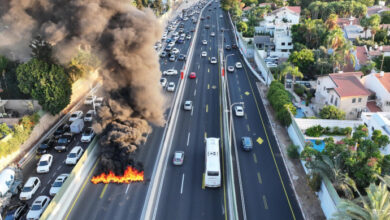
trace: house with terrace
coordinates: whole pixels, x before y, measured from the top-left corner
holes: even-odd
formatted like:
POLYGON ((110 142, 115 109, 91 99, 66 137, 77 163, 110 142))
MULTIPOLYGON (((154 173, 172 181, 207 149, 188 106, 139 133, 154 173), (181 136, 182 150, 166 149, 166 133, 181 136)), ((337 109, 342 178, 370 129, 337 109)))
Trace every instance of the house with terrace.
MULTIPOLYGON (((388 135, 390 138, 390 112, 378 112, 374 113, 368 112, 364 112, 366 113, 362 113, 362 119, 364 124, 366 125, 368 129, 369 134, 370 138, 375 130, 376 130, 380 131, 382 135, 388 135)), ((380 149, 383 154, 386 155, 390 154, 390 144, 388 144, 388 145, 380 149)))
POLYGON ((390 112, 390 72, 384 72, 382 71, 378 73, 372 73, 362 78, 362 82, 366 88, 375 93, 375 96, 373 104, 375 104, 381 111, 386 112, 390 112))

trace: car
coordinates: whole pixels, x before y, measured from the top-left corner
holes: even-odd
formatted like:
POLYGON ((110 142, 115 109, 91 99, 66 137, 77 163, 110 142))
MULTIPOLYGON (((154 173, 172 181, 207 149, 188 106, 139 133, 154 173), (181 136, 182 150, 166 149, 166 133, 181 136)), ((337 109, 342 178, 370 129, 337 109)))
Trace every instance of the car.
POLYGON ((189 75, 190 80, 191 79, 195 79, 196 77, 196 73, 195 72, 191 72, 189 75))
POLYGON ((231 50, 231 46, 230 45, 226 45, 225 48, 227 50, 231 50))
POLYGON ((176 91, 175 90, 175 83, 173 82, 169 82, 168 86, 167 87, 167 91, 172 92, 176 91))
POLYGON ((177 42, 181 44, 183 44, 185 41, 185 37, 180 37, 177 42))
POLYGON ((177 35, 173 37, 173 40, 176 41, 179 39, 179 36, 177 35))
POLYGON ((94 110, 88 110, 84 117, 84 121, 87 122, 91 122, 93 120, 94 110))
POLYGON ((210 19, 210 16, 207 16, 207 19, 210 19))
POLYGON ((63 173, 65 174, 60 174, 54 181, 51 187, 49 192, 50 196, 55 196, 61 188, 63 184, 69 176, 69 174, 63 173))
POLYGON ((36 151, 37 155, 41 155, 46 153, 50 150, 49 149, 53 148, 56 142, 55 138, 52 136, 51 136, 47 138, 40 144, 39 145, 39 146, 36 151))
POLYGON ((186 37, 186 39, 189 39, 187 40, 191 39, 191 35, 187 34, 186 37))
POLYGON ((186 34, 184 33, 183 32, 180 36, 181 38, 185 38, 186 34))
POLYGON ((244 110, 242 106, 238 105, 236 106, 235 107, 235 115, 240 117, 244 116, 244 110))
POLYGON ((194 32, 195 32, 195 29, 193 28, 189 31, 194 32))
POLYGON ((70 165, 75 165, 82 155, 83 153, 83 148, 80 146, 75 146, 70 152, 67 156, 66 161, 65 159, 65 164, 70 165))
POLYGON ((215 32, 211 32, 210 36, 214 37, 215 36, 215 32))
POLYGON ((184 152, 182 151, 175 151, 173 157, 173 164, 177 166, 180 165, 182 165, 184 161, 184 152))
POLYGON ((163 75, 177 75, 178 73, 178 71, 174 69, 169 69, 165 71, 164 70, 163 75))
POLYGON ((27 212, 28 208, 28 207, 27 203, 23 202, 16 204, 8 207, 8 210, 5 216, 4 220, 17 220, 22 219, 22 216, 27 212))
POLYGON ((171 38, 167 38, 166 41, 166 43, 169 43, 173 41, 173 39, 171 38))
POLYGON ((221 18, 223 18, 223 15, 218 16, 221 18))
POLYGON ((184 110, 188 110, 191 111, 193 107, 192 105, 192 101, 186 100, 184 103, 184 110))
POLYGON ((175 44, 175 42, 170 42, 170 44, 169 42, 167 46, 173 47, 175 44))
POLYGON ((209 25, 205 25, 205 29, 209 29, 211 27, 209 25))
POLYGON ((172 46, 167 45, 165 49, 165 51, 169 52, 170 51, 172 50, 172 46))
POLYGON ((175 55, 173 53, 169 58, 170 63, 171 62, 174 62, 176 59, 175 55))
POLYGON ((69 122, 72 122, 83 117, 83 112, 81 111, 76 111, 74 112, 70 115, 69 122))
POLYGON ((96 98, 96 96, 94 95, 89 95, 89 97, 88 95, 84 101, 84 104, 87 105, 92 105, 94 101, 96 98))
POLYGON ((233 49, 237 49, 238 48, 237 44, 233 43, 232 46, 233 49))
POLYGON ((178 60, 181 61, 185 61, 186 60, 186 56, 184 54, 180 54, 178 57, 178 60))
POLYGON ((205 51, 204 50, 201 54, 202 57, 206 57, 207 56, 207 52, 205 51))
POLYGON ((167 56, 167 52, 166 51, 162 51, 160 54, 161 59, 162 58, 165 58, 167 56))
POLYGON ((229 72, 234 72, 234 66, 228 66, 228 68, 227 68, 229 72))
POLYGON ((267 60, 277 60, 275 61, 279 60, 279 57, 274 55, 273 56, 269 56, 264 59, 267 60))
POLYGON ((74 134, 70 132, 66 132, 68 133, 65 133, 58 139, 55 148, 54 146, 55 150, 56 150, 60 152, 65 151, 67 151, 68 144, 72 141, 74 134))
POLYGON ((266 65, 268 68, 274 68, 278 66, 277 64, 271 62, 267 62, 266 65))
POLYGON ((93 127, 88 127, 88 129, 87 127, 83 133, 82 132, 81 142, 88 142, 86 143, 90 142, 95 135, 95 133, 93 129, 91 128, 93 127))
POLYGON ((202 17, 199 19, 203 20, 206 18, 202 17))
POLYGON ((27 214, 26 218, 29 220, 38 220, 41 216, 44 211, 47 207, 50 201, 50 198, 47 196, 40 196, 36 198, 32 204, 30 209, 27 214))
POLYGON ((95 107, 101 107, 101 106, 103 103, 104 98, 102 97, 98 97, 97 99, 96 97, 95 103, 95 107))
POLYGON ((242 137, 241 140, 241 145, 243 149, 243 150, 248 151, 252 150, 253 146, 253 143, 251 138, 249 137, 242 137))
POLYGON ((203 45, 207 45, 207 40, 203 40, 202 43, 203 45))
POLYGON ((167 39, 167 35, 165 34, 163 35, 162 36, 162 40, 166 40, 167 39))
POLYGON ((161 86, 164 87, 165 87, 167 83, 167 79, 165 78, 161 78, 160 81, 161 86))
POLYGON ((61 125, 56 129, 56 131, 54 133, 54 138, 57 139, 63 135, 64 133, 69 132, 70 132, 70 125, 66 123, 65 123, 61 125))
POLYGON ((37 173, 48 173, 52 164, 53 158, 54 157, 50 154, 46 154, 42 155, 38 163, 37 164, 37 170, 36 168, 37 173))
POLYGON ((41 185, 41 182, 39 178, 37 177, 30 177, 26 182, 19 196, 19 199, 22 200, 30 200, 32 197, 36 192, 41 185))
POLYGON ((236 62, 236 64, 235 65, 237 69, 243 68, 242 67, 242 66, 241 62, 236 62))
POLYGON ((210 63, 215 64, 217 63, 217 61, 216 57, 212 57, 210 60, 210 63))

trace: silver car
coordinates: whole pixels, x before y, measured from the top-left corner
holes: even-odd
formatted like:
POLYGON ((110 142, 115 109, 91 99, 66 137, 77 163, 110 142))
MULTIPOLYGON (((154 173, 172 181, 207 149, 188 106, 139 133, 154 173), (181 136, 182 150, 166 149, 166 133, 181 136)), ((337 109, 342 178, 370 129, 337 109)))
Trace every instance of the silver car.
POLYGON ((175 151, 173 157, 173 164, 176 165, 182 165, 184 161, 184 152, 182 151, 175 151))
POLYGON ((193 107, 192 105, 192 101, 188 100, 186 102, 185 100, 184 106, 184 110, 186 110, 191 111, 193 107))

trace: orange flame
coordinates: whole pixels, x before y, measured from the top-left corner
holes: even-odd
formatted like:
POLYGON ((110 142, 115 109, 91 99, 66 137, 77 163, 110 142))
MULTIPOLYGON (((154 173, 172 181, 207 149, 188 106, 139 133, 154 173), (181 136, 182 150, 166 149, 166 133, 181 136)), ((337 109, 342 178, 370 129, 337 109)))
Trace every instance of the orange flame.
POLYGON ((129 165, 125 171, 123 176, 118 176, 114 174, 111 170, 108 174, 104 173, 101 174, 97 176, 94 176, 91 180, 91 182, 95 184, 102 183, 106 184, 109 183, 122 183, 139 182, 144 181, 144 171, 139 171, 134 168, 130 167, 129 165))

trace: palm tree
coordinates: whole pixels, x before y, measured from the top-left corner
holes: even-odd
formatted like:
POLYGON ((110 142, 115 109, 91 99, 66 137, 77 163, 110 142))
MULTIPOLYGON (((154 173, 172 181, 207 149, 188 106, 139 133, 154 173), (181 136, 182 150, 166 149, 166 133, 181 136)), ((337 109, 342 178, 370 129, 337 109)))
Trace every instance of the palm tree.
POLYGON ((280 81, 282 77, 288 75, 286 74, 290 74, 293 78, 293 84, 294 86, 295 82, 296 77, 300 77, 303 78, 303 74, 298 70, 300 69, 289 62, 286 62, 282 67, 279 77, 279 79, 280 81))
POLYGON ((343 192, 346 198, 351 199, 354 197, 353 191, 357 191, 356 185, 353 179, 349 177, 346 173, 343 172, 342 167, 341 156, 336 156, 333 161, 329 156, 325 155, 321 155, 321 157, 309 163, 306 163, 306 165, 311 171, 315 173, 319 173, 322 177, 326 177, 330 180, 337 191, 343 192))
POLYGON ((369 22, 371 30, 372 40, 374 40, 375 35, 378 30, 379 30, 381 19, 380 15, 376 14, 372 15, 369 19, 369 22))
POLYGON ((338 15, 336 14, 330 14, 328 18, 325 23, 328 29, 329 31, 330 29, 330 31, 335 29, 338 25, 337 26, 338 15))
POLYGON ((366 196, 363 196, 358 192, 360 196, 358 199, 352 201, 348 200, 342 200, 338 207, 338 212, 333 216, 337 219, 346 219, 369 220, 386 220, 390 219, 390 194, 387 188, 390 183, 390 179, 388 176, 377 185, 375 183, 371 183, 365 190, 367 194, 366 196))

